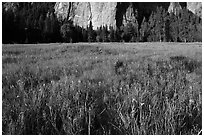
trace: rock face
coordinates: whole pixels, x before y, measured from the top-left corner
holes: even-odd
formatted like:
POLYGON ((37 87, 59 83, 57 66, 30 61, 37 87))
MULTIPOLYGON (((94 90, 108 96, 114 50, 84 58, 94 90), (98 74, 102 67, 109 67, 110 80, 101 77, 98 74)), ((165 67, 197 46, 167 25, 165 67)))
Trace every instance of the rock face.
POLYGON ((69 9, 71 5, 70 4, 69 2, 57 2, 55 5, 54 10, 55 8, 55 14, 56 14, 58 19, 61 20, 63 20, 67 18, 68 16, 69 18, 68 14, 70 9, 69 9))
POLYGON ((171 13, 171 12, 177 15, 179 12, 179 10, 183 9, 182 8, 180 4, 178 3, 180 2, 171 2, 169 8, 168 7, 168 12, 171 13))
POLYGON ((182 7, 186 7, 186 3, 170 2, 172 3, 166 2, 134 2, 136 3, 128 2, 57 2, 55 6, 55 13, 60 20, 67 19, 71 20, 76 24, 85 28, 88 26, 90 21, 92 21, 93 29, 95 29, 98 27, 105 25, 110 25, 114 27, 114 28, 119 27, 123 24, 125 24, 124 25, 130 21, 134 20, 138 20, 139 24, 140 24, 144 16, 147 18, 152 12, 156 10, 156 8, 161 6, 166 9, 170 12, 176 12, 182 8, 182 7))
POLYGON ((2 10, 3 8, 6 12, 7 11, 11 9, 14 13, 18 8, 19 4, 16 2, 3 2, 2 5, 2 10))
POLYGON ((108 27, 110 25, 115 26, 116 24, 115 15, 116 17, 116 9, 117 3, 115 2, 100 2, 102 3, 96 2, 90 2, 91 10, 90 8, 91 12, 91 16, 92 22, 94 29, 96 29, 96 27, 100 27, 102 25, 106 25, 107 23, 108 27))
POLYGON ((73 5, 73 10, 72 10, 70 18, 72 19, 74 23, 85 28, 89 25, 89 23, 92 19, 91 6, 89 2, 80 3, 78 2, 79 3, 75 3, 71 4, 73 5), (78 8, 79 7, 81 8, 78 8))
MULTIPOLYGON (((195 14, 199 16, 200 17, 202 17, 202 2, 148 2, 56 2, 55 7, 54 5, 55 13, 56 15, 59 20, 63 20, 65 19, 72 20, 74 24, 76 24, 85 28, 88 26, 90 21, 92 21, 93 28, 96 29, 101 26, 104 25, 110 25, 114 27, 114 28, 119 27, 124 24, 124 25, 130 21, 137 20, 139 24, 142 22, 143 18, 144 17, 148 18, 151 13, 156 10, 156 8, 161 6, 170 12, 172 12, 177 13, 181 8, 185 7, 195 14)), ((5 11, 12 9, 14 13, 17 8, 18 10, 18 2, 3 2, 2 7, 5 11)))
POLYGON ((192 12, 198 16, 202 18, 202 2, 187 2, 187 9, 188 9, 192 12))
POLYGON ((122 13, 123 19, 122 20, 122 24, 126 25, 128 22, 133 22, 138 19, 135 18, 137 17, 137 12, 138 14, 137 9, 136 11, 133 4, 130 4, 126 10, 126 11, 123 15, 122 13))
POLYGON ((59 19, 63 19, 62 20, 67 18, 73 20, 74 23, 85 28, 86 28, 90 21, 92 21, 93 28, 96 29, 96 28, 101 26, 102 25, 110 25, 115 26, 116 22, 115 17, 116 13, 116 9, 117 3, 115 2, 73 2, 75 3, 68 2, 70 3, 62 2, 58 2, 55 6, 55 13, 59 19))

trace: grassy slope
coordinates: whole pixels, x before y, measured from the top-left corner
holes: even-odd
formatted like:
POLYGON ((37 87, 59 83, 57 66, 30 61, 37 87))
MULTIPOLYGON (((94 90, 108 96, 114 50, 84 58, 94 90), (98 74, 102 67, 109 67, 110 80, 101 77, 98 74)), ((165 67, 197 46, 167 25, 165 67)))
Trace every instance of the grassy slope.
POLYGON ((202 66, 201 65, 202 52, 200 43, 189 44, 175 43, 151 43, 123 44, 119 43, 103 44, 84 44, 50 44, 28 45, 3 45, 2 50, 2 116, 3 134, 198 134, 202 127, 202 108, 201 85, 202 66))

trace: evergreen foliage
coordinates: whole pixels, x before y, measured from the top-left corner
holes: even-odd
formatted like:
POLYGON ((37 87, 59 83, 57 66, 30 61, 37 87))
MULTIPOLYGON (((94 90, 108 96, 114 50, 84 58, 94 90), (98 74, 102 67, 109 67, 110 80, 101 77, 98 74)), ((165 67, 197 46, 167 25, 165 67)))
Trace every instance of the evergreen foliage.
POLYGON ((115 42, 116 40, 114 37, 114 32, 115 32, 113 27, 111 25, 109 28, 110 32, 108 36, 109 42, 115 42))
POLYGON ((88 42, 95 42, 95 39, 94 36, 95 38, 94 34, 95 36, 92 24, 92 22, 91 20, 87 29, 88 33, 88 42))
POLYGON ((62 21, 58 21, 58 20, 54 13, 54 7, 55 3, 45 3, 41 2, 30 3, 22 2, 21 4, 20 2, 16 11, 2 9, 2 37, 3 43, 34 43, 67 42, 154 42, 158 41, 163 42, 191 42, 202 41, 202 19, 195 15, 185 8, 179 11, 176 15, 173 13, 168 13, 163 7, 158 7, 148 18, 144 17, 142 21, 138 21, 136 17, 132 20, 118 28, 113 28, 115 27, 106 25, 104 26, 100 26, 97 30, 93 30, 92 22, 85 28, 76 25, 71 21, 66 20, 62 21), (137 22, 141 22, 140 24, 137 22))
POLYGON ((74 32, 75 30, 73 24, 73 22, 69 21, 68 22, 63 24, 61 27, 60 31, 65 42, 71 42, 72 44, 74 37, 72 36, 76 33, 74 32))

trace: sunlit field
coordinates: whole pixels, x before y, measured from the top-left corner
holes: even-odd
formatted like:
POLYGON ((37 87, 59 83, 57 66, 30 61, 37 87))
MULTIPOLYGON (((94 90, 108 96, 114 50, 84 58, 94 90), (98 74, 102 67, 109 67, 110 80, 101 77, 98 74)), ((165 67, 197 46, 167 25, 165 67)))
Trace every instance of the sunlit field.
POLYGON ((53 44, 26 44, 2 45, 2 134, 32 134, 39 135, 46 134, 65 135, 63 134, 74 135, 92 134, 99 135, 167 135, 184 134, 193 135, 201 134, 202 124, 202 43, 99 43, 53 44))

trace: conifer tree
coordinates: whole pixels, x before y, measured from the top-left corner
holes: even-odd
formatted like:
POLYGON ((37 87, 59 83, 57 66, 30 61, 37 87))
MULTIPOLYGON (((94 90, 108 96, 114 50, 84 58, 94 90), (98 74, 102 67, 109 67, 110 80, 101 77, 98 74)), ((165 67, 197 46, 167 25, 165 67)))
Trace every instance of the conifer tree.
POLYGON ((88 38, 88 35, 87 30, 82 27, 82 40, 83 38, 82 42, 87 42, 88 38))
POLYGON ((119 42, 121 39, 120 35, 120 31, 117 27, 116 30, 114 32, 114 40, 115 42, 119 42))
POLYGON ((135 42, 138 41, 139 33, 139 29, 138 31, 139 26, 138 22, 136 19, 133 23, 133 33, 131 37, 132 37, 131 40, 131 42, 135 42))
POLYGON ((179 40, 179 30, 178 21, 178 17, 172 13, 170 13, 169 19, 170 23, 169 28, 170 41, 174 42, 178 42, 179 40))
POLYGON ((15 28, 14 17, 14 12, 13 14, 12 10, 8 10, 6 13, 3 9, 2 22, 2 34, 3 32, 2 37, 3 44, 4 43, 13 43, 14 39, 14 32, 15 28))
POLYGON ((92 24, 92 21, 90 21, 89 25, 87 31, 88 29, 88 42, 94 42, 95 41, 94 36, 94 32, 92 24))
POLYGON ((144 16, 142 23, 141 22, 141 27, 139 31, 140 33, 139 32, 140 36, 139 40, 140 38, 140 41, 145 42, 147 42, 148 32, 148 28, 149 30, 148 25, 148 24, 145 17, 144 16))
POLYGON ((155 21, 155 25, 154 30, 155 32, 154 41, 161 41, 162 37, 162 26, 163 28, 162 24, 163 26, 162 12, 162 8, 160 7, 159 9, 158 6, 155 15, 154 13, 155 17, 154 15, 155 21))
POLYGON ((108 29, 107 25, 106 25, 102 27, 102 38, 103 42, 108 42, 108 29))
POLYGON ((51 27, 51 23, 49 15, 49 13, 48 13, 45 19, 44 30, 45 38, 46 42, 50 42, 50 33, 51 27))
POLYGON ((72 21, 68 21, 62 25, 60 31, 62 35, 62 36, 66 42, 68 42, 72 43, 73 41, 73 35, 74 31, 73 22, 72 21))
POLYGON ((194 41, 197 41, 202 42, 202 19, 196 16, 193 16, 196 18, 192 20, 195 21, 194 26, 193 24, 194 28, 193 26, 193 31, 192 34, 193 32, 193 37, 194 41))
POLYGON ((180 15, 178 20, 179 24, 179 37, 182 42, 186 42, 188 41, 189 31, 189 18, 190 20, 188 10, 184 8, 184 9, 181 10, 180 15))
POLYGON ((110 42, 114 42, 115 41, 114 38, 114 30, 112 26, 109 26, 109 30, 110 32, 108 38, 110 42))
POLYGON ((44 19, 43 14, 41 14, 38 21, 38 25, 41 33, 41 42, 45 41, 44 40, 44 25, 45 27, 44 23, 44 19))
POLYGON ((98 42, 102 42, 102 26, 101 26, 97 28, 96 33, 96 41, 98 42))

